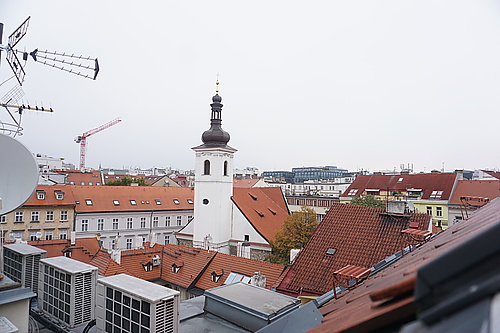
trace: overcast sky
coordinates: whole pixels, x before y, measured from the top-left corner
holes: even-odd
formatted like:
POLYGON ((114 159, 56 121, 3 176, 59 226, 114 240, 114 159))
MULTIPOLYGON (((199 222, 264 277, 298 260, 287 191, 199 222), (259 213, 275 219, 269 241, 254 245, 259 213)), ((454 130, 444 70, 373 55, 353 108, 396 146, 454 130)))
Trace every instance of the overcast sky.
MULTIPOLYGON (((210 105, 218 72, 223 105, 223 127, 231 136, 230 145, 237 149, 234 167, 256 166, 260 170, 289 170, 293 167, 331 165, 352 170, 399 170, 401 164, 413 164, 416 172, 444 168, 449 171, 456 169, 500 168, 499 138, 500 74, 500 3, 496 1, 372 1, 83 1, 78 2, 2 0, 0 4, 0 22, 4 23, 3 43, 26 17, 31 16, 28 32, 16 48, 31 51, 35 48, 98 57, 101 69, 96 81, 80 77, 27 60, 23 102, 53 107, 53 114, 26 111, 22 119, 25 134, 18 138, 34 153, 64 158, 75 165, 79 164, 79 145, 73 141, 77 135, 119 117, 122 122, 87 139, 87 167, 153 167, 194 168, 194 153, 190 148, 201 144, 201 134, 209 128, 210 105)), ((3 51, 0 66, 0 83, 13 76, 3 51)), ((15 85, 15 79, 0 85, 0 98, 15 85)))

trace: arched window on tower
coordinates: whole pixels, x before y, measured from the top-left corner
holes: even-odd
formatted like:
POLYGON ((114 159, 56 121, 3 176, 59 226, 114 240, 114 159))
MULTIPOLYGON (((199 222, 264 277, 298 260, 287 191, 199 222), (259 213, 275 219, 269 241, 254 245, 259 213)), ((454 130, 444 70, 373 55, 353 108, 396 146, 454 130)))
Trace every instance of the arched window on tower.
POLYGON ((209 160, 205 160, 204 163, 204 173, 202 174, 206 175, 209 175, 210 173, 210 162, 209 160))
POLYGON ((224 165, 223 169, 224 167, 223 174, 224 176, 228 176, 228 162, 226 161, 224 161, 224 165))

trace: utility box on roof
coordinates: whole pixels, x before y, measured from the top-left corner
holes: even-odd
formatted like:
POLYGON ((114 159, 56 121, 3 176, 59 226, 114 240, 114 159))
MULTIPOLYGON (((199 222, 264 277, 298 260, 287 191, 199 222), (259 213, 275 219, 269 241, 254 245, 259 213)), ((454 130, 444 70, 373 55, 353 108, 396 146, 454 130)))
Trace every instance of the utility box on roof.
POLYGON ((33 292, 38 293, 39 265, 40 260, 46 257, 46 251, 30 245, 21 243, 16 243, 14 244, 10 244, 4 245, 4 274, 16 282, 21 282, 22 287, 31 288, 33 292))

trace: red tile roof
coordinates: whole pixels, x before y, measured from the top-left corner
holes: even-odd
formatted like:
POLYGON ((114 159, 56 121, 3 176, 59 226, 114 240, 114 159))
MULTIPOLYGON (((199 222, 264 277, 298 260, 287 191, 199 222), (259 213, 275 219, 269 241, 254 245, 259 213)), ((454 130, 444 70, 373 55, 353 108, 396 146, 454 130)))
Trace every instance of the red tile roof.
POLYGON ((277 281, 280 275, 283 271, 285 267, 281 265, 239 257, 221 253, 218 253, 210 263, 205 271, 195 285, 198 288, 205 290, 220 286, 224 283, 230 273, 233 272, 250 277, 259 272, 266 276, 266 288, 270 289, 277 281), (214 272, 218 275, 222 275, 217 282, 212 282, 212 272, 214 272))
POLYGON ((38 185, 35 191, 24 205, 25 206, 75 206, 75 201, 73 195, 69 187, 65 185, 38 185), (38 199, 38 194, 39 190, 45 192, 45 199, 38 199), (56 192, 63 192, 63 199, 59 201, 56 197, 56 192))
POLYGON ((491 176, 495 178, 500 179, 500 172, 496 171, 481 170, 485 173, 486 173, 491 176))
POLYGON ((460 197, 466 196, 470 196, 487 198, 491 200, 499 196, 500 196, 500 180, 462 180, 458 182, 456 188, 451 198, 449 203, 455 205, 462 205, 460 197))
POLYGON ((66 185, 71 188, 74 198, 77 203, 75 209, 78 213, 89 212, 135 211, 194 210, 193 204, 188 202, 193 202, 194 192, 192 188, 172 187, 154 187, 124 186, 88 186, 66 185), (92 201, 92 206, 85 203, 88 198, 92 201), (160 204, 156 203, 155 199, 159 199, 160 204), (174 199, 178 200, 179 204, 174 203, 174 199), (135 201, 135 205, 132 204, 131 200, 135 201), (118 205, 114 204, 116 200, 118 205))
POLYGON ((477 211, 469 220, 456 223, 416 249, 362 282, 352 289, 342 292, 338 299, 333 299, 319 309, 324 317, 321 324, 308 331, 309 333, 330 332, 359 332, 384 331, 384 328, 391 327, 391 331, 398 331, 394 326, 415 319, 416 308, 412 291, 414 288, 418 269, 483 232, 500 223, 500 198, 497 198, 477 211))
POLYGON ((258 233, 268 241, 273 241, 276 233, 280 229, 283 222, 289 215, 289 210, 280 187, 263 187, 259 188, 233 188, 233 201, 237 207, 249 221, 258 233))
POLYGON ((71 258, 82 262, 89 263, 98 254, 100 249, 99 244, 96 238, 77 238, 75 241, 75 245, 71 245, 70 240, 47 240, 29 241, 28 244, 47 251, 47 257, 52 257, 61 256, 70 250, 71 254, 71 258))
POLYGON ((382 191, 400 191, 404 192, 408 189, 419 189, 423 190, 422 199, 432 199, 431 195, 433 191, 443 191, 439 200, 448 200, 452 192, 457 177, 457 173, 439 173, 435 174, 413 174, 391 175, 359 175, 341 196, 348 197, 351 190, 358 190, 354 196, 360 196, 367 189, 376 189, 382 191))
POLYGON ((235 179, 234 178, 233 183, 234 188, 251 188, 261 179, 235 179))
POLYGON ((405 246, 401 235, 401 231, 408 228, 411 221, 418 222, 418 229, 427 231, 431 217, 426 214, 412 214, 405 217, 397 217, 384 214, 384 209, 365 207, 347 204, 334 204, 327 213, 322 221, 303 250, 299 252, 292 265, 282 277, 277 289, 287 294, 296 295, 302 292, 312 294, 320 295, 333 288, 333 273, 337 270, 341 269, 348 265, 370 268, 383 259, 399 251, 405 246), (327 254, 328 249, 335 249, 330 251, 334 254, 327 254))
POLYGON ((100 171, 96 170, 87 171, 83 172, 79 170, 56 170, 58 173, 66 176, 65 183, 67 184, 84 185, 88 185, 93 186, 98 184, 102 185, 103 184, 102 180, 102 176, 100 171))

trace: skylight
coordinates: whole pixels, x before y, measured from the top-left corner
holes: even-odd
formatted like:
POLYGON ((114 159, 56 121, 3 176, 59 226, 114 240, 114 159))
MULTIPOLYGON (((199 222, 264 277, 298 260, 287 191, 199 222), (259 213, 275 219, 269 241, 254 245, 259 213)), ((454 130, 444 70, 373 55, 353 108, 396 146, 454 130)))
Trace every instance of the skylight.
POLYGON ((113 204, 116 206, 120 205, 120 204, 118 200, 113 200, 113 204))
POLYGON ((430 199, 441 199, 441 197, 443 193, 443 191, 432 191, 431 196, 430 194, 430 199))
POLYGON ((333 255, 336 251, 337 250, 333 248, 329 248, 326 252, 327 255, 333 255))
POLYGON ((397 183, 401 183, 402 182, 404 178, 402 177, 400 177, 397 182, 397 183))
POLYGON ((250 283, 250 277, 240 274, 232 272, 231 272, 223 284, 228 285, 226 284, 231 284, 239 282, 250 283))
POLYGON ((181 204, 179 203, 181 202, 177 199, 173 199, 173 202, 177 205, 181 204))
POLYGON ((136 200, 132 199, 130 199, 131 206, 132 205, 137 205, 137 204, 136 200))
POLYGON ((88 206, 92 206, 93 204, 92 200, 90 199, 85 199, 85 201, 88 206))
POLYGON ((159 199, 155 199, 155 201, 157 205, 161 205, 161 200, 159 199))
POLYGON ((352 196, 356 195, 356 194, 358 191, 358 189, 351 189, 348 194, 348 196, 352 196))
POLYGON ((187 201, 189 204, 193 204, 193 200, 189 198, 188 197, 187 201))

